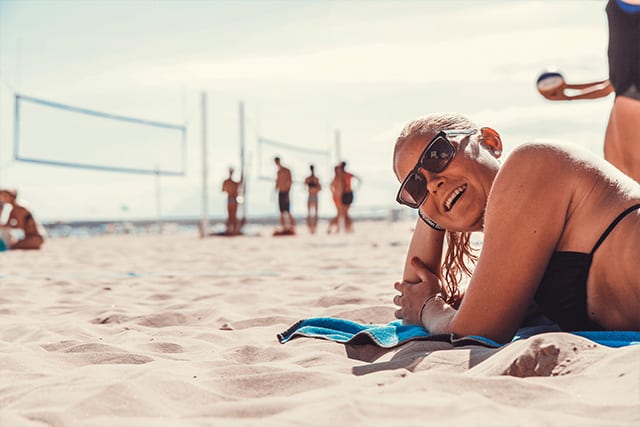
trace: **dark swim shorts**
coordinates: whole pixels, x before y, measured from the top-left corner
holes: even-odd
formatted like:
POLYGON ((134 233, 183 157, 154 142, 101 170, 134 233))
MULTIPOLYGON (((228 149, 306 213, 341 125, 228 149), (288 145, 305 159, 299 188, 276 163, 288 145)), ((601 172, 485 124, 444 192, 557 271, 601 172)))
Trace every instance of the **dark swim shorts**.
POLYGON ((351 205, 353 202, 354 197, 353 192, 344 192, 343 194, 342 192, 341 200, 342 204, 347 205, 351 205))
POLYGON ((278 199, 280 212, 289 212, 290 208, 289 192, 279 192, 278 195, 278 199))
POLYGON ((606 7, 609 31, 608 57, 609 69, 609 79, 615 90, 616 96, 623 96, 638 100, 640 85, 640 8, 625 1, 617 0, 610 0, 606 7))

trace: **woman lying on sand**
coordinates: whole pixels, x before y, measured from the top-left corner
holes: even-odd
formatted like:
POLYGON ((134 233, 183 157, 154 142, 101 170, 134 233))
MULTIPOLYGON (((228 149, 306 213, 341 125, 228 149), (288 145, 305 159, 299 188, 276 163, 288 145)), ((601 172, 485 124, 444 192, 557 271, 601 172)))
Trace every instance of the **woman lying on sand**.
POLYGON ((402 281, 394 284, 399 293, 393 302, 401 308, 395 314, 406 323, 419 324, 434 334, 479 335, 501 342, 509 341, 532 309, 539 309, 564 330, 640 330, 640 185, 605 161, 574 146, 533 143, 518 146, 501 166, 502 143, 499 134, 491 128, 479 128, 467 118, 456 114, 442 114, 413 121, 403 129, 395 145, 393 167, 401 185, 397 198, 398 202, 419 209, 419 218, 410 243, 402 281), (484 231, 481 254, 476 258, 470 245, 470 232, 484 231), (466 291, 458 288, 464 274, 471 276, 466 291), (445 230, 447 234, 447 252, 441 266, 445 230), (472 274, 470 263, 476 264, 472 274))

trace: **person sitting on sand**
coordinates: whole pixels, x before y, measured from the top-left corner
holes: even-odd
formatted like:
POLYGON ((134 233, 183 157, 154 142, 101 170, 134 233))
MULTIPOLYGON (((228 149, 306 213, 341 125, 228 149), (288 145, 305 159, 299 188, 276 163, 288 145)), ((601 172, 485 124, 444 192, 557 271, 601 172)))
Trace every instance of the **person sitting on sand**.
POLYGON ((518 146, 501 165, 502 142, 498 133, 489 127, 478 128, 469 118, 456 114, 438 114, 412 121, 401 132, 395 144, 393 163, 394 172, 401 183, 396 201, 418 210, 419 217, 409 245, 402 281, 394 283, 399 294, 392 299, 399 308, 395 315, 406 323, 423 325, 431 334, 479 335, 501 342, 510 341, 532 307, 537 308, 563 330, 640 330, 640 185, 604 160, 571 144, 528 143, 518 146), (482 252, 476 257, 470 245, 470 233, 484 232, 482 252), (465 290, 460 285, 464 274, 470 277, 465 290), (447 235, 446 254, 441 264, 445 231, 447 235))
POLYGON ((232 235, 240 234, 241 225, 238 220, 237 215, 238 207, 239 203, 238 199, 239 193, 242 183, 242 176, 238 182, 233 180, 234 169, 229 167, 229 177, 223 181, 221 191, 227 193, 227 217, 225 234, 232 235))
POLYGON ((9 206, 11 210, 8 217, 6 224, 0 224, 0 231, 5 244, 10 250, 19 249, 39 249, 44 242, 43 233, 30 211, 16 201, 17 197, 17 191, 13 190, 2 189, 0 192, 0 201, 3 205, 0 209, 0 217, 2 217, 1 212, 9 206), (24 236, 14 242, 10 230, 12 229, 17 229, 22 231, 24 236))

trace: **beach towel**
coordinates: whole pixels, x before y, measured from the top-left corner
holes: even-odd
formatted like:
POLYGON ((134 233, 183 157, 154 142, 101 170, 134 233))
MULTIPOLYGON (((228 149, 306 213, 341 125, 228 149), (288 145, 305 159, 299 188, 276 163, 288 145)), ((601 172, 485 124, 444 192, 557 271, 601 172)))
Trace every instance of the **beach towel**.
MULTIPOLYGON (((497 348, 503 345, 485 337, 477 336, 471 336, 457 337, 452 334, 431 335, 422 327, 415 325, 403 325, 401 320, 395 320, 385 325, 363 324, 340 318, 317 317, 298 321, 286 330, 277 335, 279 342, 283 344, 297 337, 319 338, 353 346, 364 345, 373 345, 382 349, 389 349, 414 340, 423 340, 444 341, 455 346, 472 345, 480 345, 492 348, 497 348)), ((620 347, 640 344, 640 331, 582 331, 573 333, 602 345, 610 347, 620 347)), ((561 332, 556 324, 546 324, 526 327, 518 330, 512 341, 523 339, 545 332, 561 332)))

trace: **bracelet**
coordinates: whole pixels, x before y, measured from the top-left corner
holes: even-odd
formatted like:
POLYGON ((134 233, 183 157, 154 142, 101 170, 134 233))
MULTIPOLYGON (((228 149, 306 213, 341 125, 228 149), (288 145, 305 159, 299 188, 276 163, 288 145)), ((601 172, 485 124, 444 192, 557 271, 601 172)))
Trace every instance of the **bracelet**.
POLYGON ((431 228, 437 231, 445 231, 445 228, 444 228, 440 226, 434 221, 430 218, 423 214, 421 210, 419 208, 418 210, 418 215, 423 222, 431 228))
POLYGON ((438 297, 444 302, 446 303, 445 299, 439 292, 428 297, 424 302, 421 307, 419 320, 422 324, 422 319, 423 313, 428 303, 432 300, 438 297))

